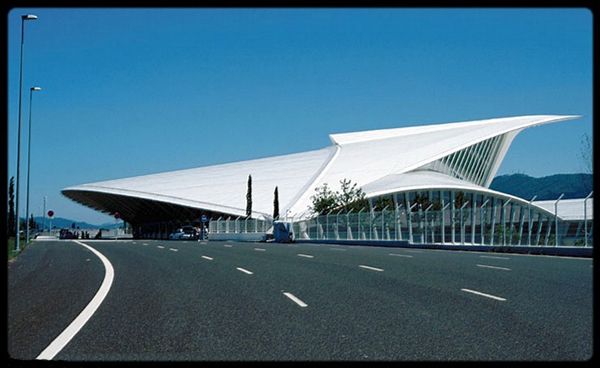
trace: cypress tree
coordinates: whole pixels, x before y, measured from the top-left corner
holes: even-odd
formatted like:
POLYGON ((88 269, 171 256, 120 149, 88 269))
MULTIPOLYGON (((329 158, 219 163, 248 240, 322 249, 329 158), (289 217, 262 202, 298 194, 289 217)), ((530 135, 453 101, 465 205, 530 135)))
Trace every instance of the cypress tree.
POLYGON ((279 208, 278 191, 278 187, 276 186, 274 193, 274 204, 273 219, 274 219, 278 218, 279 214, 279 208))
POLYGON ((252 213, 252 178, 250 174, 248 178, 248 179, 246 199, 246 217, 250 217, 252 213))
POLYGON ((14 187, 14 176, 10 177, 9 192, 9 199, 8 203, 9 207, 9 212, 7 218, 7 236, 15 236, 16 231, 15 226, 16 225, 15 220, 15 205, 14 200, 15 202, 14 187))

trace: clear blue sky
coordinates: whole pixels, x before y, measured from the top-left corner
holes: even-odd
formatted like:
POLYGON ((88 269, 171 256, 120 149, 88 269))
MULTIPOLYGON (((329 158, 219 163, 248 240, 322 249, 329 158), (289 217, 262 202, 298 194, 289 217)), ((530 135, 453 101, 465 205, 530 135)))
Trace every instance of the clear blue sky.
POLYGON ((33 13, 40 19, 25 23, 25 45, 22 122, 21 215, 25 207, 26 157, 29 111, 29 87, 40 86, 43 91, 34 93, 31 169, 31 213, 41 214, 44 195, 57 216, 99 224, 113 219, 70 201, 59 190, 73 185, 319 149, 331 144, 327 134, 535 114, 579 114, 583 118, 524 130, 514 141, 498 174, 523 173, 536 177, 583 171, 578 155, 584 133, 592 137, 592 13, 586 9, 134 9, 17 8, 8 13, 8 176, 16 175, 16 154, 21 14, 33 13))

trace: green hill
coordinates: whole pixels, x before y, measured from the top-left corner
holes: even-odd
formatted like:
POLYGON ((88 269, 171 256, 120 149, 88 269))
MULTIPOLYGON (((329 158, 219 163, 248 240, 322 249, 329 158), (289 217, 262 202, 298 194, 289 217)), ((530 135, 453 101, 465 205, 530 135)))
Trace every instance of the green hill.
POLYGON ((495 177, 490 185, 490 189, 506 193, 528 200, 537 195, 536 200, 549 200, 556 199, 564 192, 564 199, 585 198, 593 189, 593 174, 559 174, 538 178, 531 177, 524 174, 510 174, 495 177))

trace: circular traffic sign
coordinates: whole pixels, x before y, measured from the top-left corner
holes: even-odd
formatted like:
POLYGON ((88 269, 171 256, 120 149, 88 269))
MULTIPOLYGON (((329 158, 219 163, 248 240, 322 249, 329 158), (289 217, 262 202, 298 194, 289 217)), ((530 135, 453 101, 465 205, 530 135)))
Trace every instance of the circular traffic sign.
POLYGON ((121 218, 120 217, 120 215, 118 212, 114 214, 114 218, 117 219, 121 218))
POLYGON ((49 210, 48 213, 47 213, 50 218, 52 218, 54 214, 53 210, 49 210))

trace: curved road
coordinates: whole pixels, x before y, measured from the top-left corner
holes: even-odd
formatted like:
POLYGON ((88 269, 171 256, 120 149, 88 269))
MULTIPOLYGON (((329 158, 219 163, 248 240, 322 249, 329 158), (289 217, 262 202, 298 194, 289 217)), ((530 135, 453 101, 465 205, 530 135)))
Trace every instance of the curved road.
MULTIPOLYGON (((397 248, 300 244, 128 240, 124 241, 81 241, 102 253, 114 267, 114 281, 105 299, 89 320, 74 337, 53 359, 72 361, 140 360, 145 361, 217 360, 398 360, 406 361, 457 360, 542 360, 586 360, 592 357, 593 313, 592 260, 588 259, 397 248)), ((25 249, 8 270, 8 318, 9 356, 15 359, 33 360, 69 325, 94 297, 106 274, 100 258, 74 241, 38 241, 25 249)))

